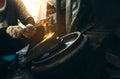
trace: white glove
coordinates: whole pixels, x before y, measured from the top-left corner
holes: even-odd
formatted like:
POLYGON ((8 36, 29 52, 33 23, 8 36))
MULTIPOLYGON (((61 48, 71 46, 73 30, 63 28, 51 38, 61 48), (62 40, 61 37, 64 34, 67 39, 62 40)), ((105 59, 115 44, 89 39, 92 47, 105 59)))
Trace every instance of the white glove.
POLYGON ((16 38, 21 38, 22 36, 21 31, 24 29, 22 27, 15 25, 17 26, 10 26, 6 29, 6 33, 10 35, 11 37, 16 38))
POLYGON ((6 29, 6 33, 10 35, 12 37, 17 39, 20 38, 31 38, 36 32, 36 28, 34 28, 32 24, 29 24, 24 27, 26 28, 22 28, 21 26, 10 26, 6 29))
POLYGON ((23 32, 21 32, 24 37, 27 38, 32 38, 30 37, 34 36, 35 32, 36 34, 36 28, 31 24, 30 24, 26 25, 26 27, 21 31, 23 32))

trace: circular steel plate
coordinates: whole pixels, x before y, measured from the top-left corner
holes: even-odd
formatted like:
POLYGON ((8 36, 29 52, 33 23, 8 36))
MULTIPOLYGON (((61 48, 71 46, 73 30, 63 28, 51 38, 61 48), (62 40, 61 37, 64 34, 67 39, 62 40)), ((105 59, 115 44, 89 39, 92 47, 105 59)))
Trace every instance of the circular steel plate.
POLYGON ((74 56, 74 54, 78 53, 78 50, 81 50, 87 41, 87 37, 83 35, 82 36, 80 32, 74 32, 69 34, 68 34, 61 37, 61 40, 62 38, 64 44, 66 45, 62 47, 61 46, 57 46, 61 48, 59 48, 54 51, 50 52, 49 51, 45 53, 40 57, 36 59, 33 59, 32 62, 32 70, 40 71, 44 71, 48 69, 52 68, 61 64, 65 62, 70 59, 71 59, 72 56, 74 56))
MULTIPOLYGON (((32 61, 33 64, 39 64, 48 60, 49 60, 54 57, 62 53, 73 45, 74 45, 76 41, 80 38, 80 32, 73 32, 75 33, 71 33, 61 37, 60 39, 62 39, 62 40, 65 45, 64 46, 60 46, 60 43, 57 49, 53 52, 49 51, 45 53, 40 57, 42 58, 38 58, 32 61)), ((53 42, 53 44, 54 44, 54 43, 53 42)))

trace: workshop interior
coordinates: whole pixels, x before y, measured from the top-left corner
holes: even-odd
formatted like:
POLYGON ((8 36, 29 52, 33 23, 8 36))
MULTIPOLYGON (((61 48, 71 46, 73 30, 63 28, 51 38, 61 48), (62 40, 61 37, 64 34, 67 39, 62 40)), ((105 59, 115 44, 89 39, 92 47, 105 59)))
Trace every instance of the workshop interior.
MULTIPOLYGON (((41 40, 37 40, 37 44, 36 42, 31 48, 29 43, 24 47, 18 51, 13 54, 11 54, 0 56, 0 78, 3 79, 120 79, 120 1, 118 0, 21 0, 24 4, 28 11, 34 19, 35 20, 35 24, 42 24, 39 27, 45 30, 39 33, 45 34, 44 35, 41 40)), ((22 28, 26 27, 21 23, 19 19, 18 18, 18 23, 22 28)), ((41 34, 38 34, 37 37, 39 38, 41 34)), ((36 40, 37 39, 32 39, 32 40, 36 40)))

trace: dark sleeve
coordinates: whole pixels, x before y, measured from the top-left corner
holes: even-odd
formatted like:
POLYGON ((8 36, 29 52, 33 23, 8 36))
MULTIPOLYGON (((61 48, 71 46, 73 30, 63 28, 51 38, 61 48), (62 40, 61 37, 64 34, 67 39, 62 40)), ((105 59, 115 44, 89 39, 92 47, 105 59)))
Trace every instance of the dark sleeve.
POLYGON ((29 24, 29 23, 34 25, 35 23, 35 22, 32 16, 30 15, 25 6, 21 0, 15 0, 16 7, 18 14, 18 19, 25 25, 29 24))

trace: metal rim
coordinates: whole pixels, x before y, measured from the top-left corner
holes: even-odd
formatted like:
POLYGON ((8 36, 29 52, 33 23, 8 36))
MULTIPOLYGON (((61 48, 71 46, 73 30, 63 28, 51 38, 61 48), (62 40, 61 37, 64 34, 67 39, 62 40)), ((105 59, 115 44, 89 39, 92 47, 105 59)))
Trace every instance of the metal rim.
MULTIPOLYGON (((55 54, 51 56, 49 56, 44 59, 38 60, 40 61, 34 61, 33 59, 32 64, 39 64, 47 61, 51 59, 52 58, 53 58, 58 55, 65 51, 66 50, 70 47, 80 38, 81 34, 80 32, 73 32, 71 33, 70 33, 61 37, 62 40, 63 38, 63 42, 64 41, 66 46, 61 50, 59 51, 55 54), (75 37, 73 38, 70 37, 75 37)), ((50 52, 46 53, 49 55, 48 53, 50 52)), ((44 55, 43 54, 43 56, 44 56, 44 55)))

